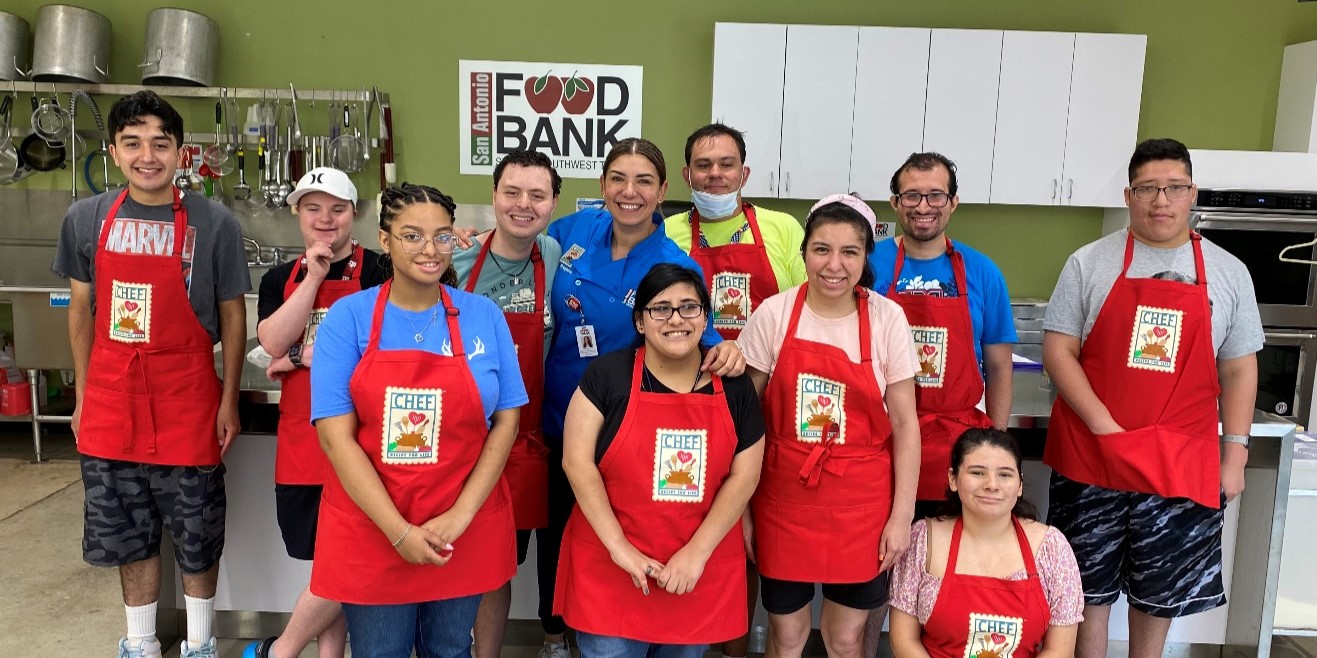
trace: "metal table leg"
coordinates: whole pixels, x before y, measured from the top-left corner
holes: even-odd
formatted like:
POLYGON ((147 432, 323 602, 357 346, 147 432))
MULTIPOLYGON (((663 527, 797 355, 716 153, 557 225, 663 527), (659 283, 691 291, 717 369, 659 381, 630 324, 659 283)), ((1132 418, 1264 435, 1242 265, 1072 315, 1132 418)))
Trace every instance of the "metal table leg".
POLYGON ((42 462, 42 444, 38 402, 39 371, 36 369, 28 369, 27 373, 30 386, 31 422, 34 449, 36 462, 42 462))

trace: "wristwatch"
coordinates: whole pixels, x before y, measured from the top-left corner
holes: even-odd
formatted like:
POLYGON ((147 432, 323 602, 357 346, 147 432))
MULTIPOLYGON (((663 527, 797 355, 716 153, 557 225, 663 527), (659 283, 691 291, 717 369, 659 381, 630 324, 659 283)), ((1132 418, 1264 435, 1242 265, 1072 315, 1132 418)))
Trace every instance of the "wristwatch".
POLYGON ((290 347, 287 353, 289 359, 292 365, 299 368, 303 366, 301 359, 302 345, 300 344, 295 344, 290 347))
POLYGON ((1235 443, 1241 445, 1247 449, 1249 446, 1250 440, 1250 436, 1246 434, 1222 434, 1222 441, 1226 443, 1235 443))

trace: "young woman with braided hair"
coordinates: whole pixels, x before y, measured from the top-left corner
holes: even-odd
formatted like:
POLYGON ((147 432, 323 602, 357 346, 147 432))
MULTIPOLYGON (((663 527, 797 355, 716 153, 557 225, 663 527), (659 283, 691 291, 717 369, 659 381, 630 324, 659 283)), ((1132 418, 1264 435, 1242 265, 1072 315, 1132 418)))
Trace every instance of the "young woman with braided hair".
POLYGON ((337 477, 325 485, 310 589, 318 596, 343 602, 353 656, 388 658, 454 656, 470 652, 472 627, 482 593, 499 587, 514 575, 516 558, 512 510, 507 486, 500 476, 517 430, 519 407, 528 401, 511 335, 501 310, 491 300, 458 289, 450 260, 455 243, 452 199, 433 187, 405 183, 381 194, 379 243, 393 266, 393 278, 380 287, 345 296, 331 308, 319 329, 312 378, 312 420, 337 477))

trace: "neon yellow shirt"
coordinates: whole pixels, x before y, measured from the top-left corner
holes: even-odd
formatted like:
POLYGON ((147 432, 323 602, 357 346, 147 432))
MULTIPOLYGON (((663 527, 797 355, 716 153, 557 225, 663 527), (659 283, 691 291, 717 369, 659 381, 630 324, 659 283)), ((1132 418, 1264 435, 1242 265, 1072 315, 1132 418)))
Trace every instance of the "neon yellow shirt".
MULTIPOLYGON (((769 261, 776 277, 779 291, 800 285, 806 281, 806 274, 800 250, 804 237, 803 226, 789 214, 754 206, 758 225, 764 240, 769 261)), ((722 246, 730 243, 732 236, 745 224, 744 213, 739 213, 729 219, 713 222, 702 220, 701 228, 710 246, 722 246)), ((664 227, 666 233, 680 248, 689 253, 691 244, 691 232, 689 213, 682 213, 665 218, 664 227)), ((741 244, 754 244, 753 233, 746 231, 741 237, 741 244)))

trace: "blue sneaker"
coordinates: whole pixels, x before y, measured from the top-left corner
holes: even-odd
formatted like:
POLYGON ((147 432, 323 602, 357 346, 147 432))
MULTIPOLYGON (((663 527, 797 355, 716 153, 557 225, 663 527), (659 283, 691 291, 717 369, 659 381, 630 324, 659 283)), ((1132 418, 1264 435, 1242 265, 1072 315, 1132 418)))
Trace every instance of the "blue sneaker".
POLYGON ((213 637, 198 646, 191 646, 186 640, 181 643, 180 648, 180 658, 218 658, 216 639, 213 637))
POLYGON ((274 642, 278 636, 272 636, 260 641, 253 641, 244 649, 243 658, 270 658, 270 651, 274 642))
POLYGON ((140 646, 134 647, 130 645, 127 637, 122 637, 119 644, 117 658, 160 658, 162 654, 161 646, 158 640, 154 638, 143 640, 140 646))

